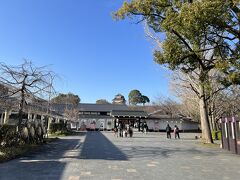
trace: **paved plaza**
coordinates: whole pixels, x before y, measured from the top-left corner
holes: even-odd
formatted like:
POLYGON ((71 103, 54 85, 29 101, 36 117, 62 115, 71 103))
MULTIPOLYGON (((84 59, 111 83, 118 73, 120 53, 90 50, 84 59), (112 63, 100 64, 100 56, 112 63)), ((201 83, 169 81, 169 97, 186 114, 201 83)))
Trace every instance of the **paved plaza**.
POLYGON ((232 154, 226 151, 216 147, 206 147, 200 144, 200 141, 194 139, 195 133, 187 133, 181 134, 181 139, 166 139, 165 133, 152 133, 144 134, 135 132, 133 138, 116 138, 112 132, 89 132, 82 133, 77 136, 72 136, 64 137, 50 144, 44 145, 37 151, 15 160, 0 164, 0 180, 43 180, 47 179, 52 180, 80 180, 85 179, 108 180, 125 180, 132 179, 143 180, 147 179, 152 180, 154 179, 171 180, 240 180, 240 156, 232 154))

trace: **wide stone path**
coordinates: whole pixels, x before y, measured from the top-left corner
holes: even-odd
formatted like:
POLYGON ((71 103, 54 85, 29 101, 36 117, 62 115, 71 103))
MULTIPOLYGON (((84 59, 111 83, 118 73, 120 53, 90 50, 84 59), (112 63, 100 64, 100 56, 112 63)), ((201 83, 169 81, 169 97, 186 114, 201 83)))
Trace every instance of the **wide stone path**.
POLYGON ((150 134, 134 133, 134 138, 116 138, 112 132, 90 132, 83 133, 78 136, 71 136, 62 138, 54 143, 43 146, 38 151, 15 160, 0 164, 0 180, 43 180, 47 179, 52 180, 74 180, 91 179, 102 180, 125 180, 132 179, 143 180, 147 179, 151 180, 155 179, 170 180, 225 180, 240 180, 240 156, 232 154, 219 148, 208 148, 201 145, 198 140, 192 138, 196 135, 191 133, 181 134, 181 140, 170 139, 166 139, 165 134, 161 133, 148 133, 150 134))

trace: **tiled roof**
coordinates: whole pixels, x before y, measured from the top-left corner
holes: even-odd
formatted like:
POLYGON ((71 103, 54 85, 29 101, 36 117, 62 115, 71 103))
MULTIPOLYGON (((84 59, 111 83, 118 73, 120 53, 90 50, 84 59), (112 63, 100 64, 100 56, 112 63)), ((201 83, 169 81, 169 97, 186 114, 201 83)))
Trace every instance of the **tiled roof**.
POLYGON ((103 115, 79 115, 79 118, 82 119, 104 119, 113 118, 111 116, 103 115))
MULTIPOLYGON (((84 103, 80 103, 77 108, 80 110, 78 111, 87 112, 111 112, 113 110, 128 110, 128 106, 127 105, 113 104, 96 104, 84 103)), ((64 112, 65 108, 66 110, 66 105, 64 104, 52 104, 51 107, 55 110, 59 112, 64 112)), ((71 109, 71 105, 67 105, 69 109, 70 107, 71 109)))
POLYGON ((122 116, 125 117, 123 116, 130 117, 147 117, 148 115, 146 112, 142 111, 125 110, 120 110, 122 111, 117 110, 113 110, 111 113, 111 116, 116 116, 114 117, 118 116, 122 116))
POLYGON ((85 111, 100 112, 109 112, 113 110, 128 110, 128 106, 127 105, 113 104, 93 104, 81 103, 78 105, 79 111, 85 111))

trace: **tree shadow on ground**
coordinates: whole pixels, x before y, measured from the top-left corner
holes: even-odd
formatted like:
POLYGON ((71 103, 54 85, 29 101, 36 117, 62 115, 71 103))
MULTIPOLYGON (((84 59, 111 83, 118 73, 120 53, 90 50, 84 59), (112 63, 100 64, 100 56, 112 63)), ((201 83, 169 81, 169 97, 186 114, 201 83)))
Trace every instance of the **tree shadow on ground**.
POLYGON ((80 157, 83 159, 93 159, 112 160, 128 160, 128 157, 116 146, 110 141, 100 132, 89 132, 86 134, 86 138, 83 145, 80 157))
POLYGON ((139 139, 152 138, 158 138, 160 137, 150 136, 146 135, 146 137, 134 136, 131 138, 135 139, 139 139))
POLYGON ((208 152, 201 150, 198 149, 194 147, 190 148, 177 148, 179 147, 172 148, 174 147, 169 148, 165 147, 154 147, 138 146, 132 147, 124 146, 120 146, 120 149, 126 154, 127 154, 129 159, 132 158, 168 158, 174 155, 176 156, 177 155, 182 156, 191 154, 193 155, 210 156, 214 156, 218 154, 213 152, 208 152))
POLYGON ((24 155, 20 158, 4 163, 0 164, 0 180, 7 180, 12 179, 10 180, 27 179, 25 180, 32 179, 43 179, 60 180, 63 175, 64 170, 67 164, 67 160, 65 154, 70 151, 74 151, 78 152, 78 159, 79 157, 79 150, 76 149, 81 139, 81 136, 86 134, 79 134, 78 136, 64 139, 59 139, 49 144, 46 144, 40 147, 35 151, 24 155))

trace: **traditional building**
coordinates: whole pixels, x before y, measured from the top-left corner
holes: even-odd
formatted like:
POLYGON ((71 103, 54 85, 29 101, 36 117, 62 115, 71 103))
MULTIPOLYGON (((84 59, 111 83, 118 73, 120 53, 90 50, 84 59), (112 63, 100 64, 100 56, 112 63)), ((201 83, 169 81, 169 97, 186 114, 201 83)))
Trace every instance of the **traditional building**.
POLYGON ((79 113, 79 119, 74 122, 72 120, 71 125, 71 127, 75 129, 92 129, 109 130, 113 129, 115 125, 114 122, 114 117, 111 116, 111 112, 114 111, 128 110, 128 108, 126 105, 122 104, 93 104, 81 103, 78 105, 79 113))
POLYGON ((169 124, 172 128, 173 129, 175 125, 177 125, 181 131, 186 131, 184 132, 191 131, 198 131, 200 130, 200 126, 199 122, 194 121, 192 118, 179 114, 174 114, 168 113, 165 111, 159 106, 155 106, 157 105, 153 106, 130 106, 129 109, 134 110, 141 110, 145 112, 147 112, 148 115, 145 121, 147 123, 149 131, 165 131, 166 129, 167 124, 169 124))
POLYGON ((175 125, 177 125, 180 131, 184 132, 195 131, 199 131, 200 129, 199 123, 195 121, 194 122, 191 118, 179 115, 173 115, 175 116, 169 115, 164 115, 160 112, 154 112, 156 113, 149 114, 149 115, 146 121, 148 125, 150 131, 165 131, 166 129, 167 124, 169 124, 172 129, 173 129, 175 125))
POLYGON ((126 101, 124 96, 120 94, 117 94, 113 100, 112 99, 112 104, 126 104, 126 101))
POLYGON ((78 119, 71 121, 71 128, 81 130, 111 130, 115 127, 117 127, 119 123, 132 125, 136 127, 141 131, 141 126, 143 122, 146 122, 150 131, 164 131, 168 123, 172 128, 176 125, 178 126, 180 130, 185 131, 195 131, 199 130, 199 123, 194 121, 190 118, 178 115, 178 116, 163 115, 160 111, 156 111, 152 113, 147 113, 146 111, 129 109, 128 105, 112 104, 92 104, 80 103, 78 107, 79 115, 78 119))

